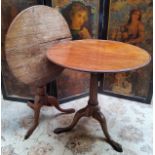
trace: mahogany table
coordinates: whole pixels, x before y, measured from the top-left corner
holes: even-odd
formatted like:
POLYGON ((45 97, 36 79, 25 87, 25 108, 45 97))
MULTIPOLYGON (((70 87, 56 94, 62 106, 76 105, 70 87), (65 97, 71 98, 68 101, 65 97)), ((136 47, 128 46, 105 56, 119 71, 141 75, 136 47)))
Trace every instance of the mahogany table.
POLYGON ((146 65, 150 62, 150 55, 144 50, 138 47, 120 42, 107 40, 87 39, 86 40, 70 41, 66 43, 58 44, 48 50, 47 55, 48 59, 54 63, 58 65, 63 67, 80 71, 88 72, 91 74, 90 85, 90 91, 88 105, 84 108, 77 111, 74 117, 72 123, 68 127, 55 129, 54 132, 58 134, 62 132, 69 131, 75 126, 81 117, 87 117, 91 116, 99 122, 106 137, 108 142, 116 151, 121 152, 123 151, 122 146, 113 140, 108 132, 106 120, 100 109, 98 105, 97 95, 98 91, 98 73, 113 72, 122 72, 137 69, 146 65))

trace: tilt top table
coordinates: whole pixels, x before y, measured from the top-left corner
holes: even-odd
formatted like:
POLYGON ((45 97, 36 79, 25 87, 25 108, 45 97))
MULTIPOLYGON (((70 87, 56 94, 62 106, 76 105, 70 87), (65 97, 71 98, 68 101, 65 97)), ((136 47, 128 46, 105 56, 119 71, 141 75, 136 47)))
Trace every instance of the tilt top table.
POLYGON ((102 114, 98 105, 97 92, 98 94, 98 73, 113 72, 119 72, 128 71, 140 68, 146 65, 150 62, 150 55, 144 50, 138 47, 120 42, 107 40, 87 39, 85 40, 69 41, 69 42, 58 44, 49 49, 47 53, 47 56, 50 61, 58 65, 63 67, 81 71, 88 72, 91 74, 90 85, 90 89, 88 105, 84 108, 77 111, 74 117, 72 123, 68 127, 62 128, 58 128, 54 130, 55 133, 59 133, 71 130, 77 123, 81 117, 87 117, 91 116, 99 122, 106 137, 108 142, 116 151, 121 152, 123 151, 122 146, 113 140, 110 135, 108 131, 106 120, 103 114, 102 114))

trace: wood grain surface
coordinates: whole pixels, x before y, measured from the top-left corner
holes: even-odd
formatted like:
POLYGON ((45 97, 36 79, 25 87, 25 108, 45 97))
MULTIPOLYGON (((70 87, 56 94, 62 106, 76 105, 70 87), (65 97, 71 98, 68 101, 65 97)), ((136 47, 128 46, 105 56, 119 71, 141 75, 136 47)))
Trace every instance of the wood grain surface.
POLYGON ((22 82, 26 84, 30 84, 41 85, 45 84, 55 79, 63 70, 63 68, 52 63, 46 58, 46 52, 48 48, 56 44, 61 42, 65 42, 71 40, 71 36, 70 31, 66 22, 58 10, 53 8, 41 5, 36 5, 25 10, 18 14, 10 26, 6 36, 5 46, 6 58, 10 69, 16 78, 22 82))
POLYGON ((72 41, 71 41, 67 43, 58 44, 48 50, 47 55, 48 59, 55 63, 55 64, 72 69, 83 71, 92 72, 116 72, 127 71, 135 69, 142 67, 146 65, 150 62, 150 55, 144 50, 138 47, 124 43, 115 41, 105 40, 89 39, 84 40, 72 41))

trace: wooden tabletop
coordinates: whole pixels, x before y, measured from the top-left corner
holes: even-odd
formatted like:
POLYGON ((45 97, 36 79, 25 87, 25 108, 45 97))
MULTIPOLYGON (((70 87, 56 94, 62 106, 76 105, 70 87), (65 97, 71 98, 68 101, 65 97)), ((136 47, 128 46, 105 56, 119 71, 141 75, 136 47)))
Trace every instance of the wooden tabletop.
POLYGON ((71 40, 71 34, 68 26, 65 20, 61 14, 58 9, 49 7, 44 5, 35 5, 24 10, 18 14, 11 24, 8 30, 5 41, 5 53, 7 62, 10 70, 16 78, 18 80, 23 83, 31 85, 32 84, 43 85, 55 79, 63 70, 63 68, 59 66, 49 62, 46 56, 47 49, 48 49, 57 43, 71 40))
POLYGON ((142 67, 146 65, 150 62, 150 55, 144 50, 138 47, 128 44, 120 42, 107 40, 87 39, 86 40, 68 41, 70 42, 58 44, 48 50, 47 55, 48 59, 56 64, 57 64, 64 67, 76 70, 91 72, 116 72, 127 71, 137 69, 142 67))

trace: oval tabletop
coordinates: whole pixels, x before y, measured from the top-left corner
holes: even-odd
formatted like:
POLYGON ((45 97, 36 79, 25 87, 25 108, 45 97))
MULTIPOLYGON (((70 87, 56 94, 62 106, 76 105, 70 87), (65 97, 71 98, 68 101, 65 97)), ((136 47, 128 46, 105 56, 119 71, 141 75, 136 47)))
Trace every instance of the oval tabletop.
POLYGON ((142 67, 146 65, 150 62, 150 55, 144 50, 138 47, 128 44, 116 41, 104 40, 91 39, 87 39, 85 40, 71 41, 67 43, 59 44, 53 47, 48 50, 47 55, 48 59, 56 64, 57 64, 64 67, 77 70, 91 72, 116 72, 127 71, 137 69, 142 67))
POLYGON ((42 5, 37 5, 28 8, 19 13, 13 21, 10 26, 7 33, 5 43, 5 49, 6 59, 10 70, 17 79, 23 83, 28 84, 43 85, 55 79, 59 75, 60 75, 64 68, 52 63, 47 59, 46 54, 47 50, 54 45, 60 42, 63 42, 71 40, 71 34, 68 26, 66 21, 58 10, 58 9, 42 5))

